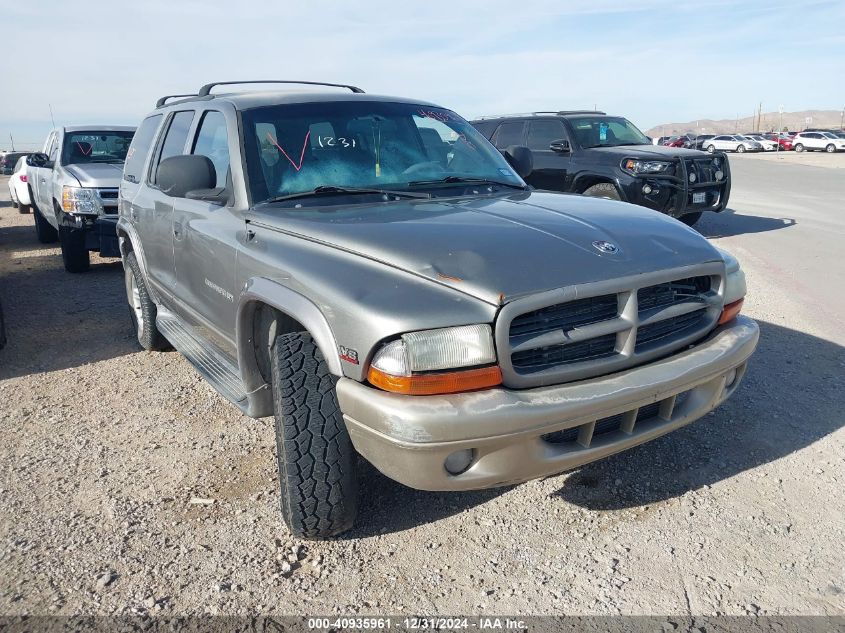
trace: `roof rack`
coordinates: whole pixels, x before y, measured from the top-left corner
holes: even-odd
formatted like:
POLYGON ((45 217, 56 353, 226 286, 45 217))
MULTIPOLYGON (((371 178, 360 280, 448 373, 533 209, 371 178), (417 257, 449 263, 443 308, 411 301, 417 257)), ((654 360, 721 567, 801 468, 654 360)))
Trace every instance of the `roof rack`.
POLYGON ((554 115, 590 114, 601 115, 606 115, 607 112, 595 110, 573 110, 569 111, 540 111, 494 115, 486 115, 478 117, 477 120, 498 119, 504 118, 523 117, 533 116, 554 115))
POLYGON ((168 100, 174 98, 183 98, 197 96, 196 94, 175 94, 171 95, 166 95, 158 99, 156 103, 156 108, 162 107, 166 102, 168 100))
POLYGON ((196 96, 203 97, 208 96, 214 86, 244 84, 264 84, 268 83, 277 84, 297 84, 308 85, 325 86, 349 89, 352 93, 364 93, 364 90, 352 85, 319 82, 307 81, 279 80, 248 80, 244 81, 230 81, 209 83, 201 87, 196 96))

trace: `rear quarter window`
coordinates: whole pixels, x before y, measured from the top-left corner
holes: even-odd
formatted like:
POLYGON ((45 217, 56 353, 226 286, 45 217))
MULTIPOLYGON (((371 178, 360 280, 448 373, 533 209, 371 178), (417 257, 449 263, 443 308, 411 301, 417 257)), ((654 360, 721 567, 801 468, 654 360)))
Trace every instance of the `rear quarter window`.
POLYGON ((143 175, 143 168, 146 162, 146 158, 151 148, 163 115, 159 114, 148 117, 142 122, 135 135, 128 151, 124 169, 123 178, 130 182, 137 183, 141 182, 143 175))

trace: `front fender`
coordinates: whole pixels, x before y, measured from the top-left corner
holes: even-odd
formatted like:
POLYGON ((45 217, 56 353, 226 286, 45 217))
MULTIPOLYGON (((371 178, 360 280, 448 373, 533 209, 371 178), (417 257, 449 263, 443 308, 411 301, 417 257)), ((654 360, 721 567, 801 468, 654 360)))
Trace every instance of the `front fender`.
POLYGON ((306 297, 274 281, 261 277, 249 279, 240 294, 236 319, 236 338, 239 369, 244 386, 252 401, 251 410, 259 414, 268 415, 272 413, 272 404, 270 392, 258 366, 253 341, 253 320, 256 308, 261 305, 266 305, 274 308, 296 320, 306 328, 320 350, 332 374, 339 377, 343 375, 335 337, 327 320, 318 307, 306 297))

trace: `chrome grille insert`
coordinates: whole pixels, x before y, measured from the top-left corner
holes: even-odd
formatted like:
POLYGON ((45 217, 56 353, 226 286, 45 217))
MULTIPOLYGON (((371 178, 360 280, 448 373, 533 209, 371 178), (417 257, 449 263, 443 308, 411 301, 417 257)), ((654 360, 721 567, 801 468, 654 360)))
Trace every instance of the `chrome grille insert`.
POLYGON ((723 304, 724 263, 714 263, 564 288, 513 301, 502 308, 496 324, 496 343, 505 386, 516 388, 527 388, 582 379, 609 373, 647 362, 678 350, 698 340, 715 326, 723 304))

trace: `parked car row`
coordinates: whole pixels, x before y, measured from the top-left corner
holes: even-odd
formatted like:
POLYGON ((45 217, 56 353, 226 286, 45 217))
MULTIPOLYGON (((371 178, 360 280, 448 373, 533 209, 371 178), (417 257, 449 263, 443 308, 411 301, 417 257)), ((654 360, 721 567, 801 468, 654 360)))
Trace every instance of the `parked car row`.
POLYGON ((831 153, 845 150, 845 131, 816 130, 814 129, 801 132, 783 133, 755 133, 720 135, 711 134, 659 137, 652 140, 654 145, 704 150, 713 152, 718 150, 736 152, 779 151, 825 151, 831 153))
POLYGON ((68 271, 87 268, 89 249, 122 257, 127 306, 138 342, 146 351, 176 347, 222 396, 251 418, 274 415, 282 518, 296 537, 324 538, 350 529, 358 511, 358 455, 388 476, 415 489, 453 491, 494 487, 558 473, 648 441, 699 419, 735 393, 759 338, 757 323, 740 315, 747 286, 738 261, 674 219, 725 206, 730 188, 728 157, 680 148, 655 147, 626 119, 595 112, 548 112, 482 118, 471 123, 447 108, 417 100, 370 95, 353 86, 322 84, 323 91, 219 92, 219 86, 246 82, 209 83, 191 96, 163 97, 135 129, 108 126, 66 127, 51 132, 43 152, 30 155, 28 183, 39 240, 59 239, 68 271))

